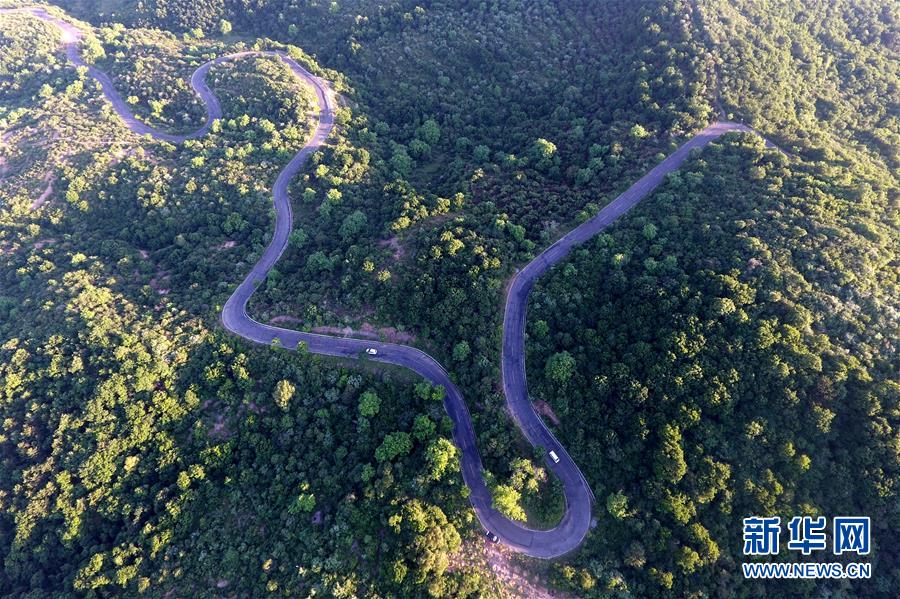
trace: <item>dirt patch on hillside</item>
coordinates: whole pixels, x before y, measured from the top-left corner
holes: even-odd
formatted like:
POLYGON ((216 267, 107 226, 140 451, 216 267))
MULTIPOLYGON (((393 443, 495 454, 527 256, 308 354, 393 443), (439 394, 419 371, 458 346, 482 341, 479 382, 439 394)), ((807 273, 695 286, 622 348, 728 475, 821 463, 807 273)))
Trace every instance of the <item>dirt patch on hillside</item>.
POLYGON ((47 172, 43 178, 43 180, 47 185, 44 191, 40 195, 40 196, 33 201, 30 207, 30 210, 35 210, 39 208, 43 205, 53 192, 53 187, 54 179, 51 172, 47 172))
MULTIPOLYGON (((312 328, 312 332, 316 333, 339 336, 348 337, 354 336, 355 330, 351 327, 320 326, 312 328)), ((359 334, 360 337, 371 339, 378 338, 374 335, 369 335, 359 334)))
POLYGON ((292 323, 298 323, 302 322, 301 319, 293 316, 285 315, 280 315, 269 319, 269 324, 292 323))
POLYGON ((393 327, 376 327, 369 323, 363 323, 358 330, 348 326, 344 327, 326 326, 315 327, 311 330, 316 333, 335 335, 340 335, 346 337, 356 337, 365 339, 378 340, 384 339, 393 343, 409 344, 415 341, 416 337, 412 334, 400 331, 393 327))
MULTIPOLYGON (((311 328, 311 332, 321 334, 375 340, 385 340, 393 343, 408 344, 416 342, 416 335, 399 330, 393 327, 379 327, 364 321, 358 328, 347 326, 319 326, 311 328)), ((302 319, 288 315, 279 315, 269 319, 268 323, 274 325, 285 323, 296 324, 303 323, 302 319)))
POLYGON ((513 561, 510 550, 502 545, 487 542, 484 551, 491 570, 504 586, 504 590, 514 597, 549 599, 561 598, 570 596, 559 591, 550 589, 546 580, 540 575, 513 561))
POLYGON ((224 414, 218 413, 215 418, 209 431, 209 435, 213 438, 218 439, 227 439, 231 437, 231 433, 228 428, 224 414))
POLYGON ((163 271, 158 271, 156 276, 152 278, 149 282, 150 287, 159 295, 166 295, 170 292, 170 288, 164 286, 163 281, 168 281, 171 276, 170 272, 162 270, 163 271))
POLYGON ((392 342, 409 344, 416 341, 416 336, 408 332, 400 331, 393 327, 376 327, 369 323, 364 322, 360 328, 360 333, 374 334, 385 337, 392 342))
POLYGON ((550 405, 546 401, 539 399, 535 399, 533 403, 537 412, 551 421, 554 425, 558 426, 560 425, 560 421, 550 405))
POLYGON ((387 247, 391 249, 393 253, 393 257, 395 261, 400 261, 405 257, 406 253, 405 248, 401 244, 397 236, 394 236, 388 239, 380 241, 378 245, 381 247, 387 247))
POLYGON ((54 244, 58 241, 54 238, 49 238, 47 239, 41 240, 34 243, 34 249, 39 250, 46 246, 54 244))
POLYGON ((530 567, 520 559, 518 555, 502 545, 490 542, 486 539, 479 538, 465 543, 461 549, 451 560, 450 570, 462 570, 473 567, 486 572, 491 587, 500 596, 518 599, 568 599, 572 595, 550 588, 545 573, 530 567))

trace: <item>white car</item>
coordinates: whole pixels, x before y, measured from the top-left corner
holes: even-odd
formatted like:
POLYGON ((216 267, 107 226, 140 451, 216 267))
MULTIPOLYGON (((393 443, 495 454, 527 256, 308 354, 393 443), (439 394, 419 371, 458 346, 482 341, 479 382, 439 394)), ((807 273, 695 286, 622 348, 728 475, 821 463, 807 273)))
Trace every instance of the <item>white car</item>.
POLYGON ((558 455, 555 453, 556 452, 552 450, 548 452, 551 459, 552 459, 554 463, 559 463, 560 459, 558 455))
POLYGON ((377 355, 378 352, 377 349, 373 348, 368 348, 365 350, 367 355, 377 355))

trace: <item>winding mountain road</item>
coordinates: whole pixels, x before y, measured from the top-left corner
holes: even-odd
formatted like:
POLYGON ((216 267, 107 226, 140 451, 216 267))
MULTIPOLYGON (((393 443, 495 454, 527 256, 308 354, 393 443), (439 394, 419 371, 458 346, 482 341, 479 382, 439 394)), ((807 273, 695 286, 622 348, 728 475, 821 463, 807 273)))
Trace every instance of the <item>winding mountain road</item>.
POLYGON ((562 483, 567 507, 559 524, 551 530, 533 530, 500 514, 492 505, 492 498, 483 478, 483 468, 467 406, 460 392, 442 366, 434 358, 414 347, 316 334, 270 326, 253 320, 246 312, 247 302, 285 250, 293 221, 288 185, 314 151, 322 147, 334 127, 333 94, 327 82, 313 75, 281 51, 242 52, 219 57, 198 67, 191 77, 191 86, 206 105, 207 117, 205 124, 191 134, 177 135, 158 131, 137 120, 104 72, 83 62, 78 49, 83 30, 38 8, 11 9, 25 11, 60 28, 64 49, 71 64, 87 67, 89 75, 99 82, 105 95, 125 125, 134 132, 169 142, 179 142, 205 135, 214 120, 222 117, 221 106, 205 81, 210 66, 252 55, 279 56, 299 79, 315 89, 319 108, 317 127, 311 138, 280 173, 272 191, 276 213, 275 232, 260 259, 226 302, 221 317, 226 330, 261 345, 276 342, 284 348, 295 349, 303 342, 310 353, 353 359, 366 358, 411 369, 434 385, 445 388, 444 407, 454 424, 453 439, 460 451, 463 480, 470 490, 470 500, 482 525, 510 548, 533 557, 554 558, 578 548, 590 528, 593 495, 583 475, 570 456, 535 411, 527 392, 525 365, 525 325, 528 294, 538 278, 567 255, 575 247, 592 238, 640 202, 685 161, 693 149, 701 148, 730 131, 752 131, 746 126, 731 122, 716 122, 698 133, 593 217, 551 245, 516 274, 509 288, 505 306, 502 354, 502 380, 509 411, 529 443, 557 453, 559 462, 545 458, 547 466, 562 483), (377 348, 377 355, 366 356, 366 348, 377 348))

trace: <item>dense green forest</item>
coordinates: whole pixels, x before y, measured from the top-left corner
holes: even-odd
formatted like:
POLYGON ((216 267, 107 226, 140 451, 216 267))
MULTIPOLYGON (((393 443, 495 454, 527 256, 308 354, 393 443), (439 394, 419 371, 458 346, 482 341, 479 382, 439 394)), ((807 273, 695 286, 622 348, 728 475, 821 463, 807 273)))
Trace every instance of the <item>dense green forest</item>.
POLYGON ((832 169, 823 163, 792 163, 754 136, 740 135, 721 141, 675 175, 622 224, 579 251, 534 292, 529 324, 531 392, 549 402, 562 422, 561 433, 607 511, 602 521, 604 535, 592 535, 577 560, 590 569, 604 569, 592 556, 617 556, 617 567, 643 596, 661 585, 681 596, 699 588, 726 588, 729 595, 755 595, 735 565, 741 561, 741 519, 747 515, 872 514, 876 544, 872 581, 854 588, 854 593, 886 592, 897 585, 897 488, 900 478, 896 449, 900 386, 894 345, 900 332, 894 310, 897 289, 895 214, 889 214, 891 179, 869 179, 850 168, 832 169))
POLYGON ((792 1, 777 5, 769 2, 698 0, 705 28, 715 50, 712 58, 719 66, 719 90, 724 110, 744 117, 748 123, 774 136, 785 147, 801 153, 811 160, 861 159, 857 152, 874 152, 889 168, 896 169, 900 166, 898 130, 898 25, 900 14, 896 5, 869 0, 792 1))
MULTIPOLYGON (((271 228, 269 188, 279 168, 306 139, 310 96, 287 76, 280 61, 256 58, 214 68, 209 77, 227 117, 205 138, 178 146, 136 137, 121 126, 86 73, 65 67, 51 26, 23 15, 2 15, 2 116, 5 133, 0 240, 3 264, 0 303, 3 411, 0 541, 4 572, 0 585, 4 597, 189 592, 207 596, 316 593, 338 596, 398 594, 493 594, 480 569, 450 562, 474 527, 439 394, 403 373, 350 370, 333 361, 248 346, 215 330, 217 308, 271 228)), ((124 95, 152 99, 151 79, 128 76, 139 69, 129 38, 140 40, 141 51, 192 53, 193 43, 141 30, 131 33, 100 29, 108 65, 124 95)), ((164 122, 172 116, 146 111, 146 120, 164 122)), ((216 47, 216 53, 240 49, 240 45, 216 47)))
MULTIPOLYGON (((292 185, 295 225, 289 248, 249 307, 255 318, 312 331, 348 327, 423 347, 443 363, 466 396, 499 508, 536 526, 552 526, 563 510, 562 495, 508 418, 498 384, 503 291, 515 268, 607 202, 720 112, 753 125, 785 151, 766 149, 754 135, 732 135, 701 153, 623 221, 555 269, 534 291, 528 315, 530 390, 594 488, 598 526, 577 553, 550 565, 515 559, 561 590, 584 596, 890 595, 900 584, 898 484, 897 260, 898 10, 887 2, 668 0, 553 1, 161 0, 91 2, 68 0, 57 4, 95 28, 89 51, 142 121, 170 131, 191 131, 205 116, 186 79, 206 59, 248 48, 285 49, 342 94, 335 135, 292 185), (750 583, 740 576, 740 519, 751 514, 858 514, 874 518, 873 581, 750 583)), ((0 592, 5 596, 90 595, 463 596, 509 595, 479 558, 482 545, 437 393, 406 373, 251 346, 220 331, 218 310, 264 246, 272 226, 270 187, 277 173, 306 139, 313 99, 275 58, 253 58, 215 66, 208 79, 226 114, 205 137, 175 146, 139 137, 123 128, 90 77, 68 66, 53 27, 25 15, 0 15, 0 375, 4 424, 0 444, 0 592)))

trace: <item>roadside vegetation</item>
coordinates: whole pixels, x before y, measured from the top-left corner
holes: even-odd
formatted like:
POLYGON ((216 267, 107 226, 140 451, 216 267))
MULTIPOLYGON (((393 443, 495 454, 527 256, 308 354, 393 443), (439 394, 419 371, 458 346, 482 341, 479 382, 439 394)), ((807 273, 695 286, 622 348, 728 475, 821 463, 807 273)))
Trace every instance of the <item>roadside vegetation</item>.
POLYGON ((175 133, 190 132, 201 126, 205 120, 206 114, 203 104, 190 87, 190 77, 194 70, 209 58, 226 53, 226 44, 193 39, 188 35, 180 39, 174 34, 158 30, 142 29, 128 29, 119 24, 100 29, 98 36, 104 50, 104 56, 94 63, 114 80, 117 89, 136 116, 149 125, 175 133))

